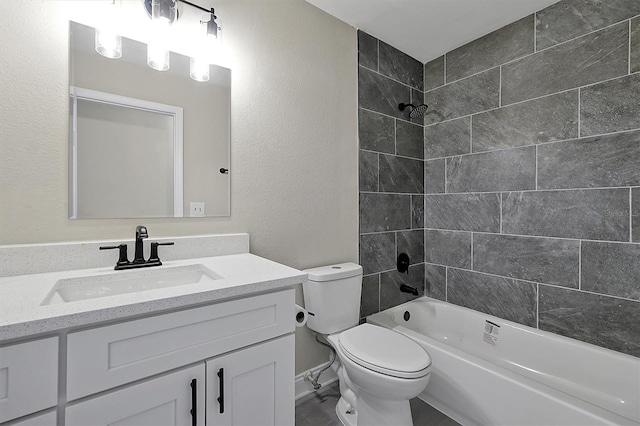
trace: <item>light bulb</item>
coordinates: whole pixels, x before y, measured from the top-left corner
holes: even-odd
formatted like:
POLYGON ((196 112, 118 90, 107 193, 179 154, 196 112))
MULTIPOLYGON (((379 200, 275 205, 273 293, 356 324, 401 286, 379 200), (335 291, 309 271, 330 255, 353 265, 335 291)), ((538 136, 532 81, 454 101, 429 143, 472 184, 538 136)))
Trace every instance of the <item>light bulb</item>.
POLYGON ((122 57, 122 40, 119 34, 119 29, 121 6, 121 0, 112 0, 111 4, 106 7, 102 13, 102 22, 96 26, 95 33, 95 48, 96 52, 103 56, 108 58, 117 59, 122 57))
POLYGON ((170 54, 168 50, 161 44, 153 43, 153 42, 147 45, 147 63, 150 68, 160 71, 167 71, 170 67, 170 54))
POLYGON ((177 16, 177 0, 151 0, 151 16, 153 21, 164 21, 168 24, 173 23, 177 16))
POLYGON ((167 48, 167 39, 169 35, 170 26, 177 16, 176 7, 176 0, 151 0, 151 7, 152 22, 151 29, 151 40, 147 46, 147 65, 153 69, 160 71, 167 71, 170 67, 170 54, 167 48))
POLYGON ((109 30, 95 28, 95 50, 102 56, 113 59, 117 59, 122 57, 122 38, 114 32, 109 30))
POLYGON ((209 81, 210 75, 210 67, 208 62, 202 58, 196 57, 192 57, 190 60, 190 77, 194 80, 200 82, 205 82, 209 81))

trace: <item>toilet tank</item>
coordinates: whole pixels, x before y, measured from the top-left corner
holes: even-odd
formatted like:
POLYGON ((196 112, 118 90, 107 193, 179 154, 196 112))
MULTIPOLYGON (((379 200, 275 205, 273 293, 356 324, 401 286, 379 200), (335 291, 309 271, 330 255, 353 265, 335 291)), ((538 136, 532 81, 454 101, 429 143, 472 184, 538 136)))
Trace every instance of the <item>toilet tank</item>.
POLYGON ((362 277, 362 266, 352 263, 337 264, 309 269, 302 271, 308 274, 308 279, 303 285, 305 307, 309 313, 307 324, 309 328, 321 334, 332 334, 353 327, 359 323, 362 277))

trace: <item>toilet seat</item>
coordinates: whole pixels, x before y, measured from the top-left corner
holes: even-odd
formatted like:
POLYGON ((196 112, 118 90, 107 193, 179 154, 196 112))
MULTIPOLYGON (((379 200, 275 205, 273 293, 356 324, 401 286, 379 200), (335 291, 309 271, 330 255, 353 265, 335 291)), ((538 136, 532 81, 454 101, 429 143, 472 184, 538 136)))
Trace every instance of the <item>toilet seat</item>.
POLYGON ((338 337, 338 342, 345 356, 361 366, 379 373, 399 378, 415 379, 426 376, 430 371, 431 359, 428 353, 416 342, 401 334, 385 328, 368 324, 363 324, 340 333, 338 337))

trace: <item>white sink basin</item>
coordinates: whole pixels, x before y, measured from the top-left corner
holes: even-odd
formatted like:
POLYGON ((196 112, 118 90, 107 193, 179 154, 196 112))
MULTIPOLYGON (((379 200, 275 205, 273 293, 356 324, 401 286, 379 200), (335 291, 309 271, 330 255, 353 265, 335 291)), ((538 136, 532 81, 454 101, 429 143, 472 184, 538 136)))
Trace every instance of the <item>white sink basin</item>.
POLYGON ((166 268, 143 268, 138 270, 63 279, 58 280, 40 305, 47 305, 58 304, 117 295, 158 289, 193 284, 211 284, 222 277, 204 266, 199 264, 166 268))

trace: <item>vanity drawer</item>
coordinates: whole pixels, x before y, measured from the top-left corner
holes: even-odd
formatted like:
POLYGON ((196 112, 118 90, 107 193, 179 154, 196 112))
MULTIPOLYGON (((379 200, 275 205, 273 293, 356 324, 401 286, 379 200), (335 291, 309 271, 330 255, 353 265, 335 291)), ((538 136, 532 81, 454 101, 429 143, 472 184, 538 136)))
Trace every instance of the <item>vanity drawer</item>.
POLYGON ((67 400, 72 400, 227 352, 294 331, 294 292, 293 289, 257 296, 136 320, 69 334, 67 360, 67 400))
POLYGON ((52 337, 44 339, 8 346, 0 348, 0 423, 36 412, 57 405, 58 372, 58 337, 52 337))

